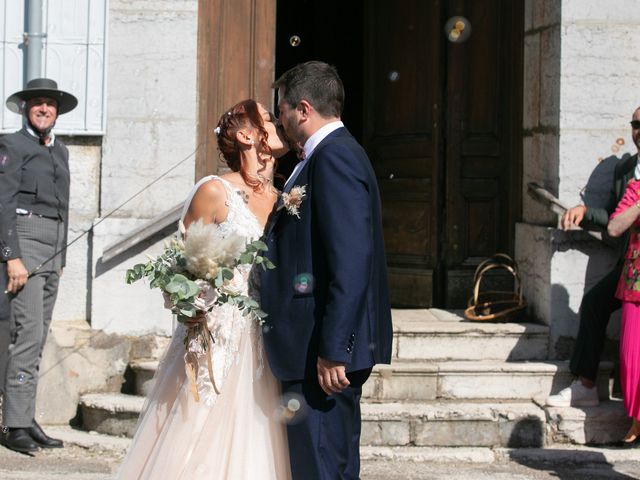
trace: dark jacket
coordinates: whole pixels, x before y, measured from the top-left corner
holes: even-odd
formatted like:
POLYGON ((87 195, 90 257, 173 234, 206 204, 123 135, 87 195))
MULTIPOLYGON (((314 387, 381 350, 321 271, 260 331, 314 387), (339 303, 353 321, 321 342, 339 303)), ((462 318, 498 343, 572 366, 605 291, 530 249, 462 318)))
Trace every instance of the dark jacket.
POLYGON ((584 228, 593 228, 593 227, 606 229, 609 220, 609 216, 612 214, 623 195, 626 189, 627 183, 633 178, 638 159, 637 154, 618 162, 614 170, 614 179, 607 203, 606 207, 602 208, 594 208, 588 207, 581 225, 584 228))
MULTIPOLYGON (((62 221, 65 226, 65 245, 68 220, 70 177, 67 148, 56 138, 53 146, 50 147, 40 144, 39 140, 24 128, 18 132, 0 138, 0 261, 5 262, 10 259, 23 257, 16 232, 17 209, 21 209, 33 214, 62 221)), ((61 252, 63 266, 65 263, 65 252, 61 252)))
POLYGON ((345 128, 339 128, 327 136, 316 148, 294 182, 294 186, 306 186, 306 195, 299 209, 299 218, 281 207, 276 213, 267 234, 268 256, 276 265, 275 269, 263 273, 261 280, 261 306, 268 315, 264 338, 266 352, 274 375, 281 380, 297 380, 316 377, 317 356, 345 363, 348 371, 368 369, 377 363, 389 363, 391 357, 392 329, 382 228, 380 198, 376 178, 366 153, 345 128))

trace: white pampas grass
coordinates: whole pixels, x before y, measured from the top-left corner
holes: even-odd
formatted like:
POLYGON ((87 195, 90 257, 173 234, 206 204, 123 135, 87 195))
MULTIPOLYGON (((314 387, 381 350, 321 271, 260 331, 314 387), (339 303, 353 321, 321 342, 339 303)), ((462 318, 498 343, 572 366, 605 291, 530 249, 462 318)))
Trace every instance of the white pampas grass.
POLYGON ((198 278, 209 280, 215 279, 221 267, 231 267, 235 259, 246 249, 246 238, 233 234, 223 237, 217 224, 206 224, 200 219, 190 225, 186 232, 186 237, 184 243, 184 254, 186 261, 186 267, 188 271, 198 278))

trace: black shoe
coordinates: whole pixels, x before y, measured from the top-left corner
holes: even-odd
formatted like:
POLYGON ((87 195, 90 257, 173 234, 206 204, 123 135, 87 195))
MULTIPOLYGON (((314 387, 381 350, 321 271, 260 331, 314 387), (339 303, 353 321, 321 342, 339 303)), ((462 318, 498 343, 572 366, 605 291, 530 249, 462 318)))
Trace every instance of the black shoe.
POLYGON ((64 446, 62 440, 52 438, 46 435, 45 433, 34 419, 32 426, 27 429, 28 433, 35 442, 40 446, 44 448, 60 448, 64 446))
POLYGON ((0 443, 7 448, 18 452, 25 453, 33 452, 38 450, 38 446, 32 438, 26 428, 10 428, 6 434, 2 435, 0 443))

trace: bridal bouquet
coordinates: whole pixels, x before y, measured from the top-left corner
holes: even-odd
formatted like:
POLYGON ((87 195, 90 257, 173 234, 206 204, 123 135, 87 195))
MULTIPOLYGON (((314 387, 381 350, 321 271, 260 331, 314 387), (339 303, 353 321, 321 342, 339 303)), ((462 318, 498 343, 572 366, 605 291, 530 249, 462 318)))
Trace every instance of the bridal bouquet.
MULTIPOLYGON (((187 374, 190 378, 195 399, 199 400, 196 384, 198 368, 198 356, 211 351, 211 342, 215 341, 205 321, 189 323, 199 314, 208 313, 216 306, 227 304, 235 305, 244 315, 253 316, 261 325, 266 315, 260 308, 258 303, 243 292, 242 270, 247 271, 255 264, 266 270, 276 268, 263 254, 268 247, 260 240, 247 243, 246 238, 235 234, 221 235, 218 224, 205 224, 200 220, 191 224, 186 232, 184 226, 180 221, 180 231, 185 238, 173 238, 161 255, 144 264, 137 264, 126 271, 126 283, 130 284, 143 278, 149 280, 150 288, 159 288, 163 293, 167 305, 177 317, 178 321, 189 325, 184 340, 186 349, 185 360, 187 374)), ((213 374, 211 355, 207 356, 210 379, 217 393, 219 393, 213 374)))

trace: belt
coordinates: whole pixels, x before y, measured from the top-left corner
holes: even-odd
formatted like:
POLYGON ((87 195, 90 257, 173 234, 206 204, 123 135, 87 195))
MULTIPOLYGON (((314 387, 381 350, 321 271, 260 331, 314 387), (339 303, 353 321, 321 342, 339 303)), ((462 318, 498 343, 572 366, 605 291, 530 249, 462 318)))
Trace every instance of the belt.
POLYGON ((51 216, 39 214, 33 212, 23 211, 17 211, 16 214, 20 216, 35 216, 41 218, 49 219, 58 221, 60 220, 59 216, 51 216))

